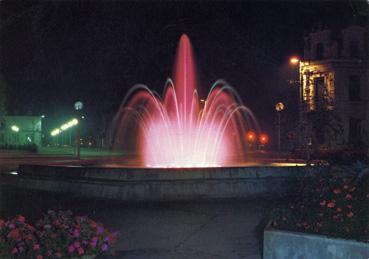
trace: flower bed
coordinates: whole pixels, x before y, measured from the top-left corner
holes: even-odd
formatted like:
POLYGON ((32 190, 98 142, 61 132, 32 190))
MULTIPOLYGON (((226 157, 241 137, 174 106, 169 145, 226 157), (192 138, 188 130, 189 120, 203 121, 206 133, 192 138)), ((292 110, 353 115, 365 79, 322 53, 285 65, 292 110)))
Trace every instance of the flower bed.
POLYGON ((79 258, 94 257, 103 253, 114 252, 113 248, 117 238, 117 233, 111 233, 100 224, 86 217, 75 216, 69 211, 60 211, 56 212, 51 210, 33 225, 28 224, 23 216, 19 215, 13 219, 6 221, 0 219, 0 258, 34 258, 38 259, 49 258, 79 258))
POLYGON ((269 228, 292 231, 318 234, 347 239, 353 239, 361 241, 368 242, 369 240, 369 175, 362 173, 354 173, 348 174, 340 170, 332 170, 327 172, 319 172, 309 176, 304 179, 304 184, 300 194, 293 202, 282 208, 275 209, 272 213, 269 228))

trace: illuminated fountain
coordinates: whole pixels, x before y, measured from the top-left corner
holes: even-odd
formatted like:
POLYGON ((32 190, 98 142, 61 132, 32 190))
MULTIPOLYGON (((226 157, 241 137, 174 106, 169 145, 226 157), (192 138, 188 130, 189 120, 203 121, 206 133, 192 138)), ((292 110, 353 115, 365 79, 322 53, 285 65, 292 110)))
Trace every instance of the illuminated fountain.
POLYGON ((144 85, 136 85, 128 93, 124 99, 115 118, 112 138, 114 147, 137 154, 143 165, 147 167, 206 167, 227 166, 239 163, 245 160, 245 152, 247 148, 245 141, 245 132, 250 130, 259 131, 258 123, 252 113, 242 102, 235 90, 222 80, 218 80, 211 88, 206 99, 200 99, 197 90, 197 79, 194 58, 190 41, 186 35, 182 35, 179 43, 174 71, 174 80, 168 79, 165 85, 162 97, 144 85))

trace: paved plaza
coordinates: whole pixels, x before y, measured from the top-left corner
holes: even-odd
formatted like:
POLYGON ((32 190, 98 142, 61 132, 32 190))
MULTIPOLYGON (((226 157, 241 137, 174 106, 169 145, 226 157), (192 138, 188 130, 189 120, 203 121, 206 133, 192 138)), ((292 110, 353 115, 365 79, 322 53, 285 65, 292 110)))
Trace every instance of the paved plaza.
POLYGON ((225 200, 150 203, 126 203, 103 200, 86 199, 79 197, 21 190, 2 185, 1 190, 0 216, 11 217, 20 213, 24 215, 30 220, 38 218, 46 209, 70 209, 79 215, 87 215, 101 222, 110 229, 121 233, 117 246, 117 252, 115 256, 102 256, 101 259, 131 258, 137 259, 142 258, 249 258, 261 258, 262 232, 266 216, 275 203, 269 201, 225 200))

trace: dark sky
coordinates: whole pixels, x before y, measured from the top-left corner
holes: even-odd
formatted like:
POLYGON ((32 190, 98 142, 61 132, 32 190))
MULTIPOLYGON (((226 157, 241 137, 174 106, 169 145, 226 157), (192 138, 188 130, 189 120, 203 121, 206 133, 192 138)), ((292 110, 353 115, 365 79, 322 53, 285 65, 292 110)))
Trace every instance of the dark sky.
POLYGON ((127 90, 136 83, 144 83, 160 92, 167 77, 171 76, 178 40, 182 33, 187 33, 191 40, 195 53, 201 86, 200 93, 204 96, 216 79, 223 78, 236 88, 246 105, 254 111, 262 126, 267 130, 273 127, 274 105, 276 101, 289 99, 291 86, 286 83, 286 77, 293 76, 287 64, 288 58, 291 54, 301 55, 303 47, 303 36, 321 23, 334 27, 351 24, 353 14, 364 11, 356 1, 307 2, 303 1, 239 1, 158 1, 154 2, 104 1, 97 2, 79 1, 48 1, 34 2, 1 1, 1 69, 7 85, 8 114, 46 114, 50 121, 58 123, 72 113, 74 100, 82 100, 85 104, 85 112, 88 123, 98 128, 115 113, 127 90))

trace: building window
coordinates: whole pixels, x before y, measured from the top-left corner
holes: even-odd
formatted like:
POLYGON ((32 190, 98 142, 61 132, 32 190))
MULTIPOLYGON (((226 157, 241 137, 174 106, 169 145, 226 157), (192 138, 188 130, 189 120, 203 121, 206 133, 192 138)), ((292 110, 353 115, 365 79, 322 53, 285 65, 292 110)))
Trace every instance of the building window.
POLYGON ((350 46, 349 44, 350 50, 350 58, 358 58, 359 56, 359 51, 358 42, 356 41, 350 41, 350 46))
POLYGON ((356 118, 350 117, 349 122, 349 143, 353 144, 357 144, 360 142, 361 138, 361 120, 356 118))
POLYGON ((315 77, 313 83, 314 81, 314 110, 320 110, 322 107, 324 99, 324 77, 315 77))
POLYGON ((349 93, 349 100, 352 101, 359 101, 361 100, 360 93, 360 77, 358 76, 350 76, 349 79, 349 83, 348 87, 349 93))
POLYGON ((316 47, 316 59, 319 60, 323 59, 324 57, 324 44, 322 43, 318 43, 316 47))

